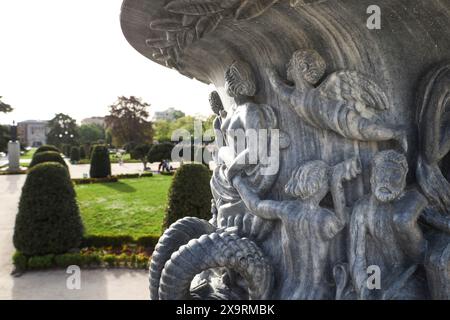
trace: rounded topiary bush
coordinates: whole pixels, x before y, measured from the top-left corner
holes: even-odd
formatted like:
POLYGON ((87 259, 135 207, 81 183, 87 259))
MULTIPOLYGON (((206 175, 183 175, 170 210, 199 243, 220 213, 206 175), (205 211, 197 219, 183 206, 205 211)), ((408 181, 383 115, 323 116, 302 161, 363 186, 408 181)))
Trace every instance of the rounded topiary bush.
POLYGON ((91 155, 90 176, 92 178, 103 178, 107 177, 111 175, 111 166, 108 149, 105 145, 96 145, 93 150, 91 155))
POLYGON ((32 168, 37 165, 46 162, 55 162, 59 163, 65 167, 67 168, 67 165, 64 160, 61 156, 60 153, 52 151, 45 151, 47 152, 36 153, 38 154, 35 153, 29 166, 31 168, 32 168))
POLYGON ((164 143, 156 144, 151 147, 148 153, 147 158, 150 163, 159 162, 163 161, 164 160, 171 159, 171 154, 174 147, 175 146, 171 143, 166 142, 164 143))
POLYGON ((209 220, 211 216, 211 202, 212 196, 210 188, 210 180, 211 176, 208 168, 201 164, 185 164, 180 167, 175 174, 169 192, 168 201, 165 218, 163 224, 164 229, 168 228, 171 224, 184 217, 189 216, 196 217, 209 220))
POLYGON ((55 152, 60 153, 60 151, 56 146, 50 145, 42 145, 36 150, 34 155, 44 152, 51 151, 55 152))
POLYGON ((37 165, 29 171, 22 192, 19 204, 19 210, 16 219, 13 241, 17 250, 26 255, 40 255, 64 253, 71 249, 78 247, 81 242, 83 233, 83 227, 74 189, 67 169, 59 163, 50 162, 37 165))
POLYGON ((73 147, 72 147, 70 155, 70 161, 73 162, 78 162, 80 159, 80 148, 75 146, 73 147))

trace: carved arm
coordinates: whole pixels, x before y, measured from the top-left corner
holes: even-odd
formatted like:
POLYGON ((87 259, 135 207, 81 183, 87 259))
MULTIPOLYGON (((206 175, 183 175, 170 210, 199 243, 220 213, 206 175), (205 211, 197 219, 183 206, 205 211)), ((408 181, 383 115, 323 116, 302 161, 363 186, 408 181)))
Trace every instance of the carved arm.
POLYGON ((236 189, 247 207, 253 214, 259 217, 264 219, 273 220, 280 219, 280 215, 278 213, 277 206, 278 202, 269 200, 261 200, 257 194, 249 188, 240 175, 233 178, 233 185, 236 189))
POLYGON ((423 212, 421 218, 424 222, 433 227, 439 230, 447 233, 450 234, 450 218, 446 217, 442 215, 436 211, 430 208, 426 208, 423 212))
POLYGON ((274 69, 268 68, 267 67, 266 72, 267 74, 271 85, 281 98, 283 100, 287 102, 289 101, 294 89, 292 86, 287 85, 277 73, 274 69))
POLYGON ((406 203, 402 204, 405 206, 405 211, 401 214, 394 215, 394 221, 398 235, 402 240, 403 247, 409 256, 417 262, 421 262, 425 253, 426 247, 426 242, 418 223, 419 217, 427 205, 427 201, 423 195, 416 191, 412 191, 405 197, 406 203))
POLYGON ((349 211, 346 205, 346 201, 342 182, 351 180, 361 173, 361 166, 359 158, 354 158, 339 164, 332 169, 331 184, 330 188, 333 200, 336 217, 337 217, 343 226, 345 226, 349 219, 349 211))

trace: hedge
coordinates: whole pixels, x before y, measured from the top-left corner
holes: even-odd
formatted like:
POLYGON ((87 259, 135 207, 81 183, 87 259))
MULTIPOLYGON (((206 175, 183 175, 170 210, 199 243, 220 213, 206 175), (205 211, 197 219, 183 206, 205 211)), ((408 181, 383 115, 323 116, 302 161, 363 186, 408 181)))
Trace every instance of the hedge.
POLYGON ((85 159, 86 159, 86 151, 84 146, 80 146, 79 150, 80 152, 79 151, 80 155, 80 159, 78 160, 85 159))
POLYGON ((49 162, 54 162, 58 163, 62 165, 67 169, 68 168, 66 163, 59 153, 52 151, 44 151, 46 152, 35 153, 29 166, 30 169, 34 167, 39 164, 49 162))
POLYGON ((209 220, 211 216, 211 202, 212 196, 210 188, 210 170, 204 165, 195 163, 182 165, 176 172, 169 190, 168 203, 162 229, 165 229, 178 220, 188 216, 196 217, 209 220))
POLYGON ((51 145, 42 145, 35 151, 34 155, 38 154, 39 153, 50 151, 53 151, 58 153, 62 152, 55 146, 51 145))
POLYGON ((72 179, 73 183, 77 185, 85 184, 104 183, 112 183, 117 182, 122 179, 132 179, 141 178, 152 177, 154 173, 148 172, 147 173, 137 174, 122 174, 111 176, 104 178, 90 178, 72 179))
POLYGON ((108 149, 105 145, 96 145, 93 150, 91 158, 90 177, 93 178, 103 178, 111 176, 111 166, 108 149))
POLYGON ((39 256, 26 256, 20 252, 16 252, 13 257, 13 263, 15 267, 14 273, 16 274, 24 272, 28 270, 42 270, 60 268, 67 268, 68 266, 75 265, 81 268, 98 268, 102 267, 119 268, 148 269, 150 257, 143 253, 121 254, 116 254, 104 253, 102 249, 92 252, 84 252, 68 253, 56 255, 51 254, 39 256))
POLYGON ((94 235, 92 236, 88 236, 83 238, 81 246, 84 247, 119 247, 123 245, 130 244, 134 244, 142 246, 146 248, 154 248, 158 242, 159 237, 151 236, 146 236, 135 239, 132 237, 127 235, 107 236, 102 236, 94 235))
POLYGON ((72 179, 72 182, 77 185, 87 184, 102 183, 111 183, 118 182, 118 179, 119 178, 110 176, 111 177, 99 178, 86 178, 76 179, 72 179))
POLYGON ((16 219, 13 240, 16 249, 27 255, 40 255, 64 253, 71 249, 78 247, 82 239, 83 227, 73 185, 70 179, 68 170, 58 162, 40 163, 29 170, 22 192, 19 204, 19 209, 16 219))

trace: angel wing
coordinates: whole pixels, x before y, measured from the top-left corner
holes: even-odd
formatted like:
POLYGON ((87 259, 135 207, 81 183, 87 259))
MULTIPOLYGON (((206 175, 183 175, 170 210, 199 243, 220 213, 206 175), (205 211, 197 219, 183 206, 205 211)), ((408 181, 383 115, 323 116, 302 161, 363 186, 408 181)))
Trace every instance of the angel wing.
POLYGON ((354 71, 340 71, 332 74, 320 85, 318 89, 323 96, 333 100, 343 100, 349 102, 349 106, 354 108, 360 115, 368 119, 378 118, 377 113, 389 109, 389 101, 386 95, 380 87, 380 86, 361 73, 354 71))

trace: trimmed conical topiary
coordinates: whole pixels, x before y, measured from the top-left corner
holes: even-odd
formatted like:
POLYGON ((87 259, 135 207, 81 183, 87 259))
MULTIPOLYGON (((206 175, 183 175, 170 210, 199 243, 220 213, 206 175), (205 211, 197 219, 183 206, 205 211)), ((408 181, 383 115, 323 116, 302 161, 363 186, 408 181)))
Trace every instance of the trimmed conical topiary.
POLYGON ((70 161, 73 163, 78 162, 80 159, 80 148, 75 146, 74 145, 71 149, 70 157, 70 161))
POLYGON ((111 166, 108 149, 105 145, 96 145, 93 150, 91 155, 90 178, 103 178, 107 177, 111 175, 111 166))
POLYGON ((44 152, 51 151, 59 153, 61 152, 56 146, 50 145, 42 145, 36 150, 34 155, 44 152))
POLYGON ((17 250, 26 255, 40 255, 64 253, 71 249, 79 247, 83 233, 83 228, 75 193, 67 168, 58 163, 50 162, 36 165, 29 172, 21 194, 18 213, 16 219, 13 241, 17 250))
POLYGON ((85 146, 80 146, 80 159, 86 159, 86 153, 85 146))
POLYGON ((32 168, 37 165, 46 162, 55 162, 59 163, 65 167, 67 168, 67 165, 64 160, 59 153, 52 151, 46 151, 39 153, 35 153, 29 166, 31 168, 32 168))
POLYGON ((211 176, 208 168, 201 164, 185 164, 180 167, 175 174, 169 191, 168 204, 166 209, 166 213, 163 224, 163 228, 165 229, 178 220, 188 216, 196 217, 207 220, 211 219, 211 202, 212 196, 210 188, 210 180, 211 176))

